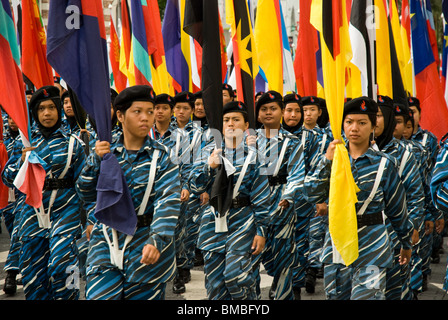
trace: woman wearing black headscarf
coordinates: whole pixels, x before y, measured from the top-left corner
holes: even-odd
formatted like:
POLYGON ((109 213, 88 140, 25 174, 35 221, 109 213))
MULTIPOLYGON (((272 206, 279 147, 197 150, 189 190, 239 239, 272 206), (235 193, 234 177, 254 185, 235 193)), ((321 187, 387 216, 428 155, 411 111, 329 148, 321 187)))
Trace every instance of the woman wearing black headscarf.
POLYGON ((383 96, 379 95, 377 103, 378 105, 377 124, 375 130, 375 141, 380 151, 393 139, 393 135, 395 128, 396 123, 394 111, 393 100, 387 96, 383 96))
MULTIPOLYGON (((396 159, 400 177, 406 193, 406 199, 408 212, 408 216, 414 227, 412 241, 412 245, 418 244, 418 231, 422 228, 425 196, 421 176, 418 170, 419 166, 417 160, 413 154, 408 152, 406 146, 393 136, 396 124, 396 109, 400 107, 392 101, 390 97, 378 95, 378 109, 377 125, 375 129, 375 141, 380 151, 385 153, 396 159)), ((392 267, 388 269, 386 276, 386 300, 401 300, 402 293, 408 292, 410 285, 410 268, 399 264, 399 253, 401 246, 396 235, 392 229, 390 223, 387 224, 394 253, 394 259, 392 267)))

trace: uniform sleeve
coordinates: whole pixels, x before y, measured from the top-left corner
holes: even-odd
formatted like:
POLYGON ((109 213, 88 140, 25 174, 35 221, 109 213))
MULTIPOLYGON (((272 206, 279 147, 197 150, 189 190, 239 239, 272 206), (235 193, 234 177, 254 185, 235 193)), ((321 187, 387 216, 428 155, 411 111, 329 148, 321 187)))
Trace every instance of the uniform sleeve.
POLYGON ((413 229, 413 225, 408 217, 407 208, 406 195, 404 187, 399 177, 398 171, 394 163, 388 160, 385 171, 382 178, 383 186, 383 191, 385 206, 384 213, 389 219, 401 242, 403 249, 411 249, 411 238, 413 229))
POLYGON ((92 202, 96 202, 97 197, 97 193, 96 189, 100 167, 101 160, 99 156, 94 152, 89 154, 89 155, 85 164, 80 173, 76 182, 76 190, 81 200, 86 203, 92 202))
POLYGON ((85 146, 84 144, 77 139, 75 139, 75 145, 71 163, 72 163, 71 167, 73 168, 73 177, 75 181, 77 180, 81 172, 85 165, 86 159, 86 155, 84 150, 85 146))
POLYGON ((447 159, 448 155, 448 149, 446 145, 440 149, 435 166, 430 186, 431 197, 436 208, 442 212, 448 213, 448 163, 447 159))
POLYGON ((288 172, 287 183, 283 194, 282 199, 287 200, 291 205, 294 201, 294 196, 298 190, 302 190, 304 183, 305 175, 304 154, 302 146, 299 140, 296 144, 295 142, 288 161, 288 172))
POLYGON ((149 238, 146 244, 152 244, 160 251, 174 238, 175 230, 179 214, 180 214, 180 192, 181 188, 179 178, 179 166, 172 162, 167 153, 160 160, 161 166, 156 175, 153 188, 155 192, 154 201, 154 206, 153 221, 151 225, 149 238))
POLYGON ((422 228, 424 219, 425 199, 424 187, 422 179, 420 174, 418 170, 419 166, 416 159, 414 155, 410 154, 407 160, 401 176, 404 187, 406 191, 406 199, 408 210, 409 217, 412 223, 413 223, 414 229, 419 230, 422 228))
POLYGON ((10 156, 4 168, 2 168, 2 180, 5 185, 10 188, 13 188, 14 186, 13 182, 22 164, 21 157, 22 153, 23 145, 20 140, 16 140, 10 156))
POLYGON ((255 168, 251 176, 251 182, 252 186, 250 190, 250 198, 252 207, 255 214, 255 223, 257 231, 257 235, 264 237, 268 236, 267 235, 267 230, 268 224, 270 220, 270 208, 271 210, 269 195, 270 197, 270 191, 268 177, 267 175, 261 174, 261 163, 258 161, 256 161, 255 168))
POLYGON ((213 181, 213 177, 216 175, 216 170, 211 168, 208 163, 208 160, 215 147, 214 142, 210 143, 201 150, 200 154, 194 163, 191 170, 189 179, 190 187, 191 192, 197 195, 199 195, 204 192, 208 192, 211 187, 213 181))
POLYGON ((321 203, 326 201, 328 197, 329 193, 330 182, 331 168, 332 162, 325 157, 322 153, 319 160, 315 166, 307 173, 304 184, 303 193, 308 203, 321 203))

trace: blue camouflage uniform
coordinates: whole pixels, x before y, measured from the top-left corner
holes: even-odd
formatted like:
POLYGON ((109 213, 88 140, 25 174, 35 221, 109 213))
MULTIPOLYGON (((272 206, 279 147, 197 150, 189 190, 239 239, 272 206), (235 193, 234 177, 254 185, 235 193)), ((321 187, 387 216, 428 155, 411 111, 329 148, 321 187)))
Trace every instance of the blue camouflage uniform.
MULTIPOLYGON (((436 208, 444 213, 446 218, 448 215, 448 192, 447 183, 448 163, 447 159, 448 151, 448 145, 445 143, 441 143, 441 147, 437 156, 435 165, 430 186, 431 194, 434 204, 436 208)), ((448 263, 447 268, 443 284, 443 290, 448 293, 448 263)))
MULTIPOLYGON (((185 210, 185 217, 184 230, 185 234, 184 239, 184 253, 180 258, 179 256, 177 262, 179 267, 190 270, 194 267, 194 263, 198 226, 193 220, 196 211, 200 209, 200 195, 196 195, 190 191, 190 196, 188 202, 184 204, 185 210)), ((188 137, 189 148, 188 156, 186 159, 188 163, 186 175, 189 178, 192 166, 201 149, 204 129, 197 124, 201 122, 190 121, 182 128, 188 137)), ((171 124, 176 128, 178 128, 177 121, 174 119, 171 124)))
MULTIPOLYGON (((386 269, 392 267, 394 258, 392 241, 390 239, 386 223, 365 223, 361 224, 358 222, 359 257, 349 266, 339 263, 335 263, 329 231, 327 231, 322 257, 322 261, 325 265, 324 270, 324 282, 327 299, 385 299, 385 285, 386 269), (374 281, 375 285, 370 284, 374 281)), ((382 157, 386 158, 385 168, 378 188, 372 200, 363 214, 357 219, 362 219, 377 216, 384 214, 390 222, 398 237, 403 249, 410 249, 413 225, 407 217, 406 194, 393 159, 382 153, 369 148, 365 154, 355 159, 350 158, 354 179, 361 192, 357 193, 358 202, 356 206, 357 213, 372 191, 382 157)), ((331 162, 322 154, 320 161, 306 177, 304 190, 309 201, 320 203, 328 197, 331 168, 331 162)))
MULTIPOLYGON (((9 188, 8 205, 1 210, 3 216, 4 222, 10 237, 10 247, 7 259, 5 264, 4 271, 10 271, 19 272, 19 263, 20 243, 17 238, 17 224, 15 218, 16 214, 16 208, 21 199, 22 194, 17 188, 13 187, 14 188, 9 188)), ((19 141, 18 134, 13 134, 8 126, 6 126, 3 135, 3 144, 5 145, 7 153, 9 159, 12 155, 12 152, 15 141, 19 141)))
MULTIPOLYGON (((80 273, 83 279, 85 279, 86 272, 85 268, 85 264, 87 257, 89 242, 86 236, 86 226, 91 225, 93 226, 97 221, 96 217, 94 215, 95 210, 96 206, 96 198, 92 202, 83 202, 83 213, 85 213, 85 220, 82 237, 78 241, 78 246, 80 262, 80 273)), ((98 138, 97 134, 90 121, 87 121, 86 126, 86 130, 88 131, 89 137, 88 155, 95 151, 95 144, 98 138)), ((112 143, 119 140, 122 134, 122 130, 120 126, 116 124, 114 124, 111 131, 112 137, 112 143)))
MULTIPOLYGON (((417 132, 410 138, 413 140, 421 144, 422 148, 427 150, 428 154, 427 174, 424 186, 427 190, 425 194, 429 195, 430 193, 429 189, 433 171, 437 156, 439 145, 437 138, 433 133, 423 129, 419 125, 417 132)), ((419 253, 421 260, 421 270, 424 282, 426 282, 427 276, 431 274, 431 270, 430 266, 431 262, 431 257, 434 247, 439 247, 441 239, 439 234, 435 233, 435 227, 433 233, 429 234, 423 233, 419 246, 419 253)), ((426 216, 425 221, 430 221, 434 222, 437 220, 443 219, 443 213, 436 209, 430 196, 426 196, 426 216)), ((413 289, 417 292, 422 292, 425 288, 417 282, 419 284, 413 289)))
MULTIPOLYGON (((172 279, 176 271, 175 258, 174 235, 180 208, 180 189, 178 165, 174 164, 170 159, 170 151, 164 146, 148 137, 145 140, 144 144, 138 152, 129 152, 124 148, 122 138, 111 145, 111 152, 117 159, 122 169, 127 182, 136 213, 139 211, 148 182, 149 172, 155 149, 160 150, 154 182, 143 216, 150 219, 150 223, 138 224, 135 234, 129 239, 127 235, 116 231, 118 246, 122 251, 125 241, 128 241, 123 253, 122 265, 111 262, 111 248, 107 241, 113 241, 115 230, 97 221, 93 227, 90 240, 86 271, 87 275, 86 299, 109 299, 113 300, 126 299, 164 299, 166 283, 172 279), (144 265, 140 263, 143 247, 147 244, 154 245, 162 255, 154 265, 144 265)), ((87 203, 96 201, 96 187, 101 160, 95 153, 91 153, 76 185, 77 191, 83 201, 87 203)))
MULTIPOLYGON (((170 156, 171 160, 179 164, 179 175, 181 190, 187 190, 190 192, 188 181, 192 164, 189 154, 189 137, 186 131, 178 128, 171 122, 169 129, 165 132, 163 136, 158 132, 156 125, 154 125, 150 132, 151 138, 167 147, 170 151, 170 156)), ((186 235, 186 227, 187 219, 186 215, 187 211, 188 201, 181 202, 180 211, 177 222, 175 237, 176 258, 177 270, 184 269, 184 266, 187 260, 186 255, 185 241, 186 235)))
POLYGON ((257 149, 264 164, 263 167, 269 180, 271 199, 271 221, 268 227, 266 245, 265 249, 262 254, 261 260, 268 274, 272 276, 275 289, 274 300, 294 300, 292 268, 296 260, 295 229, 296 218, 294 201, 297 190, 303 188, 303 182, 305 175, 305 170, 303 158, 303 146, 298 138, 280 127, 277 135, 273 138, 267 139, 264 129, 257 129, 257 149), (281 200, 288 200, 289 208, 283 209, 278 206, 281 200), (284 155, 281 153, 286 143, 284 155), (278 173, 274 172, 278 165, 278 173), (281 161, 280 166, 277 161, 281 161))
MULTIPOLYGON (((328 223, 328 215, 322 216, 314 216, 310 219, 309 238, 309 255, 308 259, 309 263, 309 268, 315 269, 310 272, 317 272, 317 269, 321 269, 322 265, 320 258, 322 251, 326 230, 328 223)), ((325 154, 330 143, 333 139, 330 128, 329 127, 321 128, 317 126, 312 130, 316 132, 319 136, 317 139, 319 143, 319 154, 325 154)))
MULTIPOLYGON (((296 193, 295 210, 297 218, 295 235, 296 239, 296 247, 298 258, 293 268, 293 273, 294 277, 293 284, 295 291, 305 286, 305 275, 308 267, 309 247, 309 228, 310 220, 315 212, 315 203, 310 203, 304 196, 301 190, 296 193)), ((317 132, 308 130, 302 126, 297 130, 290 133, 295 134, 304 146, 304 153, 305 173, 306 175, 317 162, 320 154, 319 136, 317 132)))
MULTIPOLYGON (((45 212, 51 209, 49 216, 51 224, 49 228, 44 228, 39 225, 36 209, 27 204, 23 201, 17 209, 18 229, 18 238, 22 246, 22 251, 20 257, 20 269, 23 276, 24 290, 26 298, 31 300, 40 299, 77 299, 79 295, 79 287, 76 283, 70 286, 71 271, 76 272, 78 265, 78 253, 76 245, 76 241, 81 234, 80 203, 73 184, 77 179, 85 162, 84 146, 82 142, 73 137, 74 144, 70 167, 63 179, 73 183, 72 187, 58 189, 53 205, 49 208, 50 199, 53 190, 44 189, 42 201, 45 212)), ((57 179, 63 170, 67 162, 70 136, 63 128, 59 128, 46 139, 39 130, 32 131, 31 136, 36 153, 44 162, 44 168, 47 173, 47 179, 51 176, 57 179)), ((21 142, 17 141, 14 146, 13 152, 2 174, 3 182, 12 188, 14 180, 22 164, 21 158, 23 146, 21 142)))
MULTIPOLYGON (((420 173, 419 164, 415 157, 400 140, 393 138, 381 151, 393 157, 396 161, 396 166, 399 172, 406 194, 406 199, 409 218, 415 230, 419 231, 423 228, 424 218, 424 213, 425 197, 422 179, 423 178, 420 173)), ((410 293, 410 264, 404 266, 400 266, 398 261, 401 247, 400 242, 393 228, 388 219, 386 219, 386 222, 394 249, 394 266, 387 271, 386 300, 400 300, 410 293)), ((416 246, 413 246, 415 252, 416 246)))
MULTIPOLYGON (((248 147, 243 140, 235 149, 228 149, 222 144, 223 153, 235 169, 234 178, 234 184, 240 175, 246 158, 250 157, 250 162, 239 189, 238 199, 249 199, 250 205, 233 205, 222 219, 225 221, 228 229, 216 229, 216 222, 220 213, 214 210, 209 206, 201 212, 200 223, 197 247, 203 252, 204 260, 205 284, 209 300, 247 299, 251 300, 258 299, 256 288, 256 272, 254 268, 260 258, 252 256, 251 246, 255 235, 266 237, 270 217, 269 184, 267 176, 261 174, 260 162, 254 148, 248 147)), ((203 148, 200 157, 194 165, 191 175, 191 187, 193 192, 199 194, 207 190, 216 177, 217 169, 211 169, 207 160, 215 147, 214 142, 203 148)))

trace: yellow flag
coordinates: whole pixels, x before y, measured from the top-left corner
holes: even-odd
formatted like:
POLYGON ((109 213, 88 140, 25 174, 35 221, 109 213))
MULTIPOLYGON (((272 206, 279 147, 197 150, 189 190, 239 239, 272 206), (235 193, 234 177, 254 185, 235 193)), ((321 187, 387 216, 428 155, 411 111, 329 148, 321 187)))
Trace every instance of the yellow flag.
MULTIPOLYGON (((341 129, 343 117, 346 79, 346 70, 352 57, 346 10, 346 1, 313 0, 311 8, 310 22, 320 33, 322 52, 322 63, 325 93, 330 122, 334 138, 343 141, 341 129)), ((346 146, 342 143, 337 144, 331 170, 329 202, 329 230, 333 243, 343 262, 347 266, 354 262, 358 256, 358 239, 356 210, 355 205, 357 201, 356 194, 359 190, 355 184, 346 146)), ((337 254, 333 251, 333 262, 337 254)))
POLYGON ((281 26, 281 13, 279 0, 259 0, 257 8, 257 17, 255 22, 254 31, 255 47, 260 68, 264 71, 267 79, 269 90, 273 90, 283 94, 283 47, 281 35, 282 31, 281 26))
POLYGON ((374 0, 375 8, 375 15, 376 37, 376 69, 378 90, 377 94, 393 97, 392 67, 391 62, 390 48, 389 29, 387 13, 385 7, 384 0, 374 0))

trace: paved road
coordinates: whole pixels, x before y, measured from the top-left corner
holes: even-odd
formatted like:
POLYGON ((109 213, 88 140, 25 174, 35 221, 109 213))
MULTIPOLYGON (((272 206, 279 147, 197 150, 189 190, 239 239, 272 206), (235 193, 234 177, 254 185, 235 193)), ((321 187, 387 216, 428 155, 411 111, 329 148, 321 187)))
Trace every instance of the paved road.
MULTIPOLYGON (((439 264, 431 264, 432 274, 429 279, 428 290, 419 295, 419 300, 448 300, 448 296, 442 289, 443 281, 447 264, 448 242, 446 237, 444 243, 445 252, 441 257, 439 264)), ((206 300, 206 294, 204 284, 204 275, 202 267, 195 267, 191 272, 192 279, 186 286, 186 292, 183 294, 176 294, 172 293, 172 283, 168 284, 166 295, 166 300, 206 300)), ((23 288, 19 285, 17 293, 13 296, 4 295, 3 288, 5 273, 3 269, 9 247, 9 236, 2 222, 2 232, 0 235, 0 300, 25 300, 23 288)), ((302 289, 302 300, 325 300, 325 296, 323 290, 322 279, 317 279, 316 292, 312 294, 307 293, 302 289)), ((261 277, 262 300, 268 300, 268 293, 272 280, 262 269, 261 277)), ((84 294, 84 290, 85 284, 81 280, 81 300, 85 299, 84 294)))

